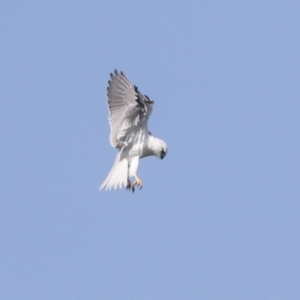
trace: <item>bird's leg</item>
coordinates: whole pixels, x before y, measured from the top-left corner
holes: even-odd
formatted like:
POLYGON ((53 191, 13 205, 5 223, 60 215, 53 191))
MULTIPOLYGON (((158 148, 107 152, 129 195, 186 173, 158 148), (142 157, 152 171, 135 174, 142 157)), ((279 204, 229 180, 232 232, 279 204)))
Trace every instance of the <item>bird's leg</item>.
POLYGON ((143 186, 141 179, 139 178, 135 175, 134 178, 135 176, 135 181, 133 185, 136 185, 140 187, 141 190, 143 186))
POLYGON ((134 194, 135 188, 133 183, 131 183, 131 182, 128 178, 127 183, 126 191, 127 190, 129 190, 130 191, 131 189, 134 194))

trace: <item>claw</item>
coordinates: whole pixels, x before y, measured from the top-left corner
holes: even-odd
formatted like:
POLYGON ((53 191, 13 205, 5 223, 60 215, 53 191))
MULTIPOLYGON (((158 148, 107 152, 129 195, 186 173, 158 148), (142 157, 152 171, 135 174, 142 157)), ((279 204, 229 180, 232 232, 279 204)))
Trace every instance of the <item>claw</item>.
POLYGON ((135 186, 135 185, 140 187, 141 190, 143 186, 141 179, 139 179, 136 175, 135 177, 135 181, 133 185, 135 186))
POLYGON ((126 187, 126 191, 127 190, 131 191, 130 190, 134 193, 135 189, 134 184, 132 184, 128 179, 128 183, 126 187))

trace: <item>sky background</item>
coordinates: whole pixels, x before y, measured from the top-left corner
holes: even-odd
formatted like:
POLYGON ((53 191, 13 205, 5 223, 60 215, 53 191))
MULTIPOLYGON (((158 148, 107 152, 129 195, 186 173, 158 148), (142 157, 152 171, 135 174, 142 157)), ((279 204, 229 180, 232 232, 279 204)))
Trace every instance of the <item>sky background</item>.
POLYGON ((0 118, 0 298, 7 300, 62 299, 194 299, 231 300, 300 299, 300 140, 300 3, 296 1, 4 1, 0 2, 0 99, 1 103, 0 118), (124 190, 99 193, 98 188, 107 175, 115 159, 116 150, 110 147, 106 91, 109 74, 115 69, 122 70, 138 88, 156 102, 149 123, 150 132, 168 142, 169 152, 164 161, 152 156, 141 161, 139 172, 145 188, 133 194, 124 190))

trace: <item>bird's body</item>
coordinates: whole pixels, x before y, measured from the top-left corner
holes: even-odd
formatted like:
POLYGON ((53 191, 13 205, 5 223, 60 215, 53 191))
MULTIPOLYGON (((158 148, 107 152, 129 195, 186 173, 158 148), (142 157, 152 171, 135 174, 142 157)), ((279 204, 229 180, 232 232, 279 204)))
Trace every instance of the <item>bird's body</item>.
POLYGON ((132 84, 122 72, 115 71, 111 76, 107 90, 108 91, 109 121, 111 130, 110 137, 110 142, 112 146, 119 149, 115 162, 107 177, 100 187, 100 190, 104 189, 108 190, 125 187, 130 190, 134 191, 136 186, 142 187, 142 182, 137 176, 137 171, 140 159, 147 156, 154 155, 163 159, 167 152, 167 146, 165 142, 153 136, 149 131, 147 125, 149 117, 151 113, 154 102, 149 99, 149 97, 139 92, 137 87, 132 84), (132 183, 129 177, 134 177, 135 181, 132 183))

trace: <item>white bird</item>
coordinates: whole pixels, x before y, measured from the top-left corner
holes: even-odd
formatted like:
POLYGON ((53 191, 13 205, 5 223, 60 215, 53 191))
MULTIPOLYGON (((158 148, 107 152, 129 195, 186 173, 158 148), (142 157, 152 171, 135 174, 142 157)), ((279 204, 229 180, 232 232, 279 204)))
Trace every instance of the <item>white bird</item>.
POLYGON ((143 185, 141 180, 137 175, 137 171, 140 159, 149 156, 154 155, 162 159, 166 156, 168 150, 167 145, 164 141, 153 136, 149 131, 147 125, 149 117, 151 113, 154 102, 149 99, 149 97, 140 93, 137 87, 130 82, 123 72, 119 73, 116 69, 114 73, 110 74, 111 80, 108 81, 107 95, 108 99, 110 132, 110 143, 112 147, 120 149, 118 153, 113 166, 107 177, 99 188, 109 190, 125 187, 134 192, 135 186, 139 186, 141 190, 143 185), (130 181, 130 177, 134 178, 133 182, 130 181))

